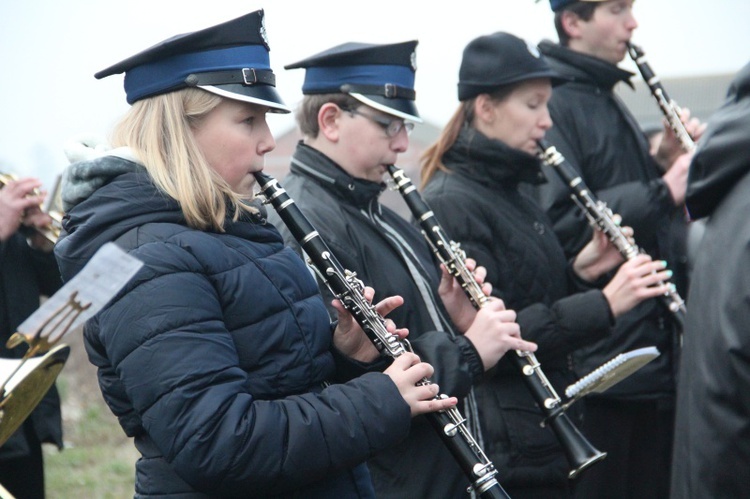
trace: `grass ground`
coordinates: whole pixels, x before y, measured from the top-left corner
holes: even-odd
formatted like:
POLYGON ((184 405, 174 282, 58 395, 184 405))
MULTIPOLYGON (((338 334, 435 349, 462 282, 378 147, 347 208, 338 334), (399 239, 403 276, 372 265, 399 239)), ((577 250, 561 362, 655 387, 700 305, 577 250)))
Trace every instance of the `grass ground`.
POLYGON ((133 498, 134 464, 138 455, 130 439, 125 436, 116 420, 104 402, 98 387, 95 368, 88 362, 82 343, 80 332, 74 332, 65 337, 63 342, 71 346, 71 354, 64 368, 58 377, 57 384, 61 394, 65 448, 59 452, 55 446, 45 444, 45 480, 48 499, 78 499, 87 498, 110 499, 133 498))

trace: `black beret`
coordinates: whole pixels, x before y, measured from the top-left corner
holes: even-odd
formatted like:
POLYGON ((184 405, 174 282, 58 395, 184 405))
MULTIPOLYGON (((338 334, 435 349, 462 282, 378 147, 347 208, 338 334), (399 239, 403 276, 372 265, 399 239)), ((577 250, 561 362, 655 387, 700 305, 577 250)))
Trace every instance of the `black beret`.
POLYGON ((536 78, 549 78, 553 85, 567 81, 551 69, 535 45, 531 44, 520 38, 505 32, 496 33, 475 38, 465 47, 459 72, 458 97, 461 102, 480 94, 489 92, 498 87, 536 78))

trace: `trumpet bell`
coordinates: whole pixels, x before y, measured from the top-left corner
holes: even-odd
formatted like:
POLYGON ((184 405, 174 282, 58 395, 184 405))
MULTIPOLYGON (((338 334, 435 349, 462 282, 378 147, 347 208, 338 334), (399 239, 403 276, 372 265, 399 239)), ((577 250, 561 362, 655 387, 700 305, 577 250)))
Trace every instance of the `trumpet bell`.
POLYGON ((62 230, 62 223, 63 213, 55 211, 50 211, 46 213, 51 217, 52 221, 48 226, 35 228, 35 231, 40 234, 50 243, 54 245, 59 238, 62 230))
POLYGON ((0 446, 2 446, 21 425, 36 407, 53 384, 66 362, 70 352, 70 347, 61 343, 42 356, 25 359, 0 359, 0 387, 4 388, 0 401, 0 446))

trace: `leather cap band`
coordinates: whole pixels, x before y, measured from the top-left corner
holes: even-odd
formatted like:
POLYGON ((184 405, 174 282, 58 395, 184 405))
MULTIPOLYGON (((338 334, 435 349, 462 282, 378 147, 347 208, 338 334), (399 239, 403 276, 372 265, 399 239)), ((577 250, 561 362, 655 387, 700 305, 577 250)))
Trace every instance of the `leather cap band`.
POLYGON ((352 93, 358 93, 368 95, 381 95, 387 98, 394 98, 411 100, 415 100, 416 92, 412 89, 398 86, 398 85, 387 83, 383 85, 364 85, 346 84, 341 86, 341 92, 349 94, 352 93))
POLYGON ((220 71, 190 74, 185 79, 185 83, 190 86, 237 84, 249 85, 262 84, 275 86, 275 76, 272 70, 262 70, 251 68, 244 68, 240 70, 220 71))

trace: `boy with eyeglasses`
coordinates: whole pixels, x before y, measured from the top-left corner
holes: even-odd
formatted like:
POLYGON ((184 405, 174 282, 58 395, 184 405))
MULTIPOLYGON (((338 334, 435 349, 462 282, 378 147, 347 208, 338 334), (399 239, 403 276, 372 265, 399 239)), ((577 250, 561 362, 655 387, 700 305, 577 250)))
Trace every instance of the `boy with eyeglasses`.
MULTIPOLYGON (((416 41, 381 45, 357 43, 344 43, 285 68, 305 68, 304 98, 295 116, 303 136, 293 156, 290 173, 281 183, 347 270, 355 271, 358 278, 375 289, 376 297, 400 295, 405 303, 388 316, 399 327, 408 327, 411 346, 423 360, 434 363, 435 373, 431 379, 439 384, 442 392, 462 399, 470 396, 471 386, 510 349, 536 349, 534 344, 521 340, 514 313, 497 300, 477 313, 455 280, 439 266, 419 229, 379 202, 386 170, 408 148, 408 133, 420 120, 414 101, 415 57, 416 41)), ((464 497, 469 482, 426 418, 414 418, 408 439, 368 462, 378 498, 464 497)), ((290 245, 298 246, 275 212, 268 215, 290 245)), ((473 423, 473 409, 468 402, 460 410, 473 423)), ((329 303, 332 296, 324 284, 320 286, 329 303)), ((485 271, 481 267, 475 270, 481 283, 485 271)))

